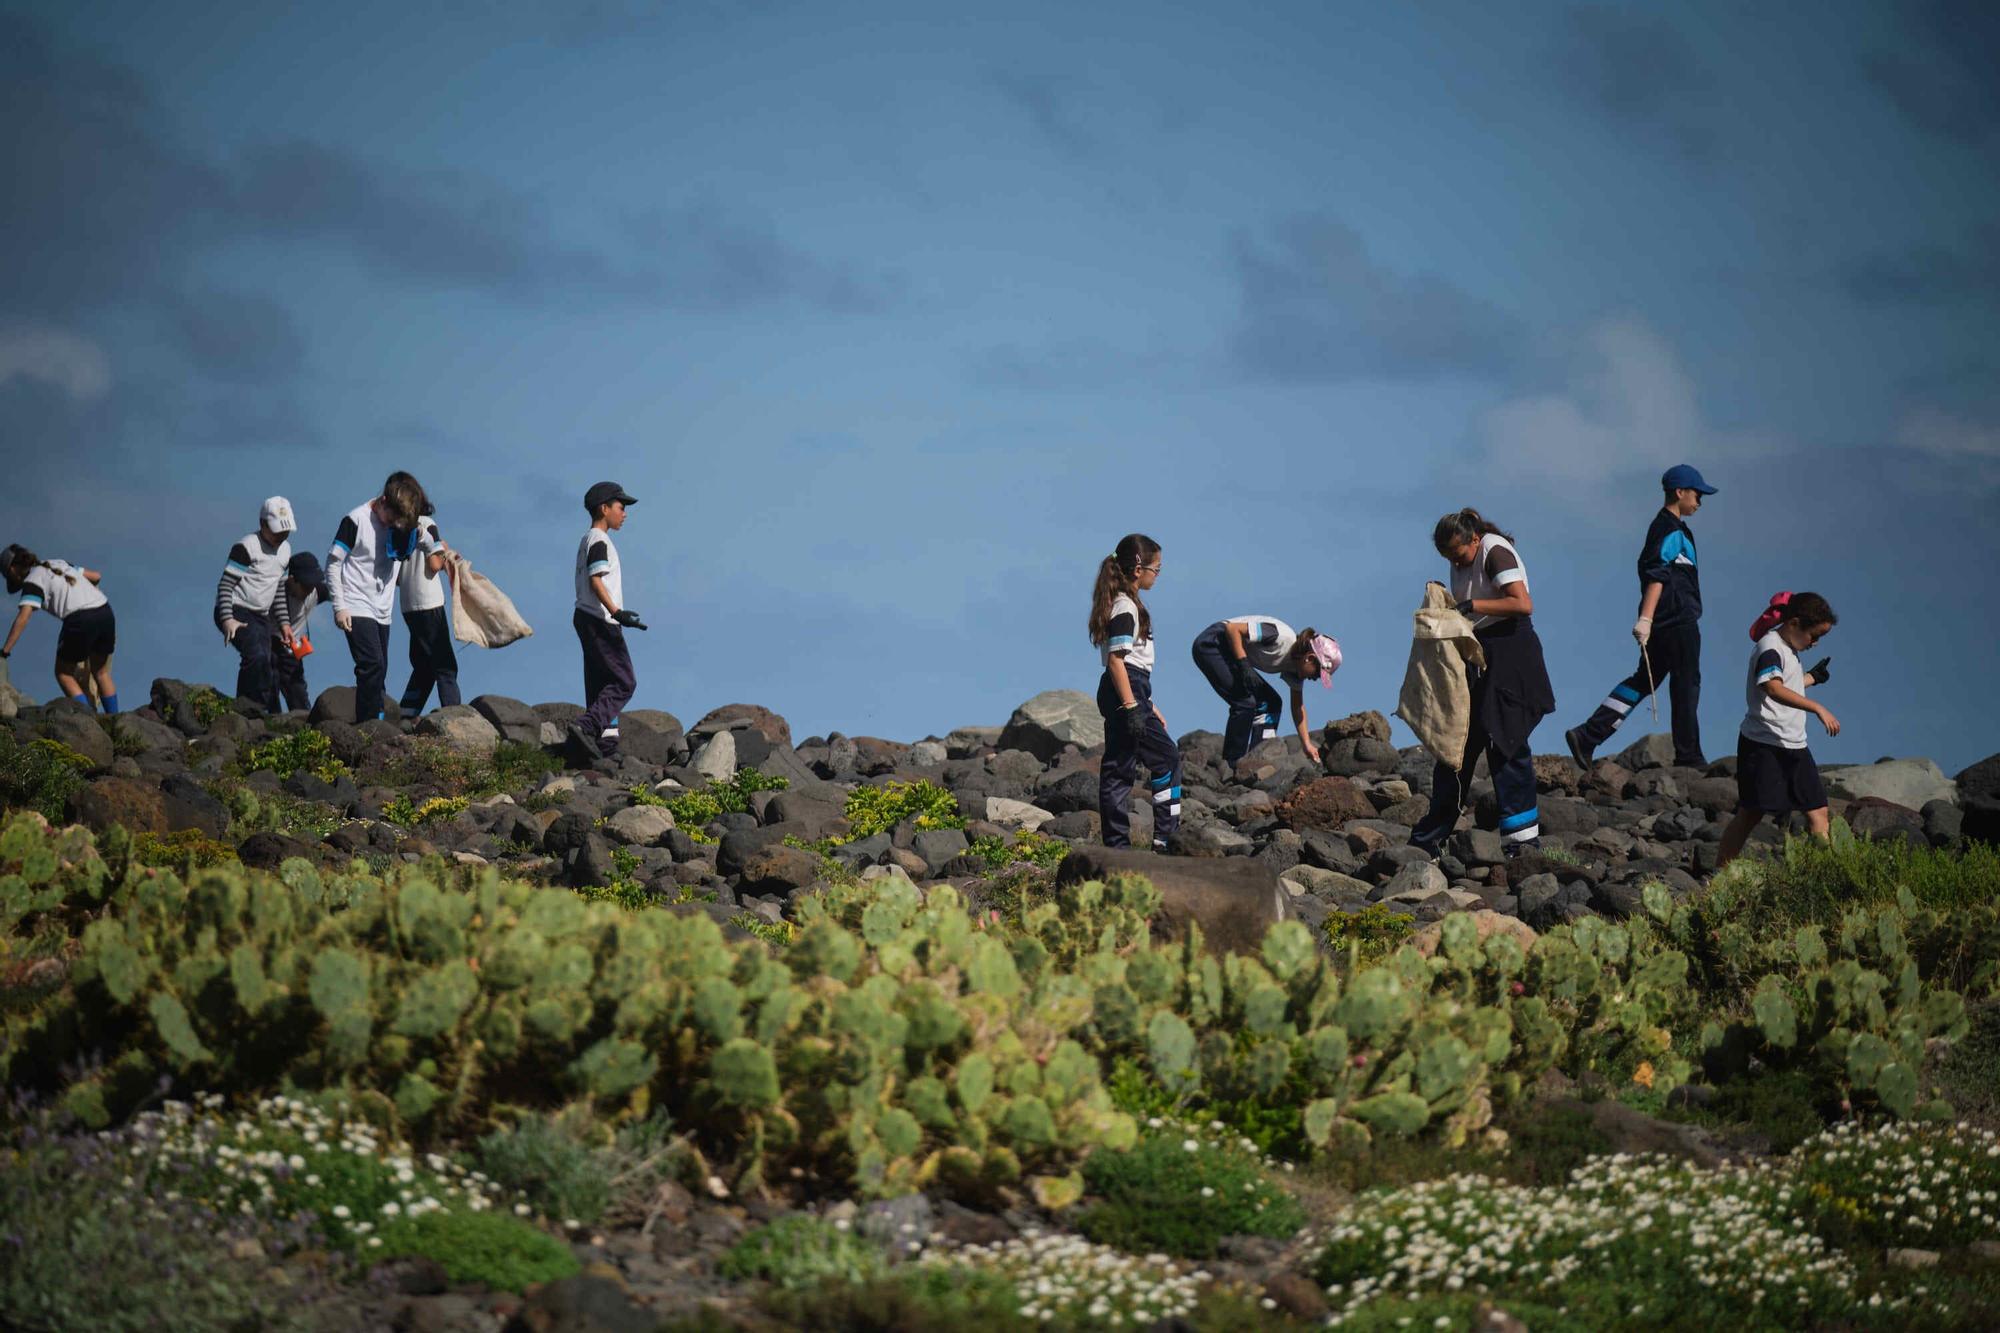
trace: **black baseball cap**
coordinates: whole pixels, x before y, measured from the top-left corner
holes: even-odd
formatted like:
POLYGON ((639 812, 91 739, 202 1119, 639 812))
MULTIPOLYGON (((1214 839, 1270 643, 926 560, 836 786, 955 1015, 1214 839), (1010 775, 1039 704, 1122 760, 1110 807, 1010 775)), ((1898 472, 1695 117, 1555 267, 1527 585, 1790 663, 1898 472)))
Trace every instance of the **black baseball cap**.
POLYGON ((316 556, 310 552, 300 552, 292 556, 287 567, 288 577, 307 587, 315 587, 323 581, 322 571, 316 556))
POLYGON ((588 489, 584 498, 584 508, 594 519, 600 506, 618 501, 628 506, 637 503, 636 498, 626 493, 617 482, 603 481, 593 485, 588 489))

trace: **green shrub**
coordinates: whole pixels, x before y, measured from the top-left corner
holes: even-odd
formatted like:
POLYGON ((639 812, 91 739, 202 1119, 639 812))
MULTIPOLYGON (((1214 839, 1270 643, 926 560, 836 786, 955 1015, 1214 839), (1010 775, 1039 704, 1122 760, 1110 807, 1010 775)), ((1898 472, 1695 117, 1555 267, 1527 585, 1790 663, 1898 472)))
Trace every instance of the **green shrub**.
POLYGON ((205 868, 236 861, 238 857, 236 847, 230 843, 210 838, 200 830, 188 828, 161 835, 142 833, 133 838, 131 856, 139 864, 171 869, 205 868))
POLYGON ((998 871, 1018 862, 1025 862, 1044 869, 1052 868, 1068 854, 1070 847, 1067 842, 1059 838, 1024 829, 1017 832, 1011 841, 992 834, 973 839, 969 844, 968 853, 985 861, 991 870, 998 871))
POLYGON ((251 748, 239 760, 241 772, 272 771, 282 778, 289 778, 304 769, 329 784, 348 774, 347 766, 334 755, 331 741, 322 733, 306 727, 290 733, 274 737, 251 748))
POLYGON ((515 794, 563 770, 560 758, 532 743, 503 741, 489 754, 460 751, 439 738, 412 738, 383 771, 383 785, 427 789, 449 796, 477 799, 498 794, 515 794))
POLYGON ((645 804, 662 803, 674 814, 676 825, 697 842, 713 842, 713 838, 704 832, 705 826, 724 813, 746 813, 749 808, 749 798, 754 792, 788 789, 790 780, 780 775, 765 775, 753 766, 744 766, 729 780, 710 780, 703 788, 668 798, 661 798, 651 792, 645 804))
POLYGON ((1826 1128, 1829 1116, 1839 1116, 1839 1105, 1827 1103, 1828 1090, 1799 1069, 1759 1069, 1744 1077, 1726 1080, 1717 1087, 1712 1103, 1696 1118, 1703 1122, 1747 1126, 1768 1138, 1774 1152, 1788 1153, 1826 1128))
POLYGON ((1371 903, 1355 913, 1337 912, 1328 915, 1324 927, 1327 938, 1337 954, 1346 956, 1351 967, 1373 965, 1390 955, 1406 941, 1414 930, 1413 914, 1398 912, 1383 903, 1371 903))
POLYGON ((964 828, 966 820, 959 814, 956 798, 948 791, 925 780, 912 782, 894 781, 878 786, 859 786, 849 793, 843 811, 850 827, 848 839, 858 839, 889 831, 905 820, 913 820, 922 829, 964 828))
POLYGON ((162 715, 164 721, 171 725, 177 720, 179 707, 188 707, 199 726, 205 729, 231 711, 231 701, 214 688, 206 685, 196 685, 186 691, 180 704, 169 700, 162 715))
POLYGON ((438 1263, 453 1283, 478 1283, 494 1289, 518 1292, 538 1284, 574 1275, 581 1267, 567 1243, 502 1213, 455 1211, 428 1212, 381 1228, 382 1246, 371 1257, 379 1261, 405 1257, 425 1257, 438 1263))
POLYGON ((847 1227, 815 1217, 801 1214, 783 1217, 751 1230, 720 1257, 715 1268, 719 1275, 736 1280, 755 1279, 793 1290, 831 1282, 850 1284, 869 1281, 886 1272, 887 1259, 880 1247, 847 1227))
POLYGON ((1158 1121, 1143 1132, 1131 1151, 1099 1151, 1086 1160, 1083 1174, 1087 1187, 1102 1198, 1079 1217, 1079 1228, 1090 1239, 1134 1253, 1160 1252, 1184 1258, 1207 1258, 1216 1254, 1222 1238, 1242 1234, 1288 1238, 1304 1224, 1305 1216, 1296 1201, 1273 1180, 1261 1160, 1244 1146, 1170 1121, 1158 1121))
POLYGON ((209 793, 221 801, 230 816, 230 835, 239 841, 256 832, 274 832, 311 841, 322 841, 343 824, 343 816, 331 806, 295 797, 283 792, 258 793, 232 780, 219 780, 208 784, 209 793))
POLYGON ((1888 1124, 1865 1128, 1848 1121, 1805 1142, 1787 1161, 1791 1177, 1820 1235, 1835 1245, 1897 1248, 1911 1246, 1932 1249, 2000 1239, 2000 1135, 1967 1125, 1888 1124))
POLYGON ((299 1333, 345 1326, 328 1313, 329 1288, 304 1269, 288 1270, 289 1283, 272 1283, 266 1272, 284 1237, 258 1220, 197 1202, 190 1193, 135 1202, 125 1166, 135 1148, 128 1136, 61 1136, 48 1115, 37 1115, 15 1126, 0 1154, 0 1327, 28 1330, 86 1330, 96 1333, 197 1333, 240 1328, 299 1333))
POLYGON ((68 799, 85 785, 84 775, 93 766, 89 759, 57 741, 40 738, 22 745, 10 729, 0 729, 0 809, 32 809, 54 824, 63 822, 68 799))
POLYGON ((383 806, 381 814, 383 820, 404 828, 413 828, 448 822, 464 812, 469 803, 467 797, 431 797, 418 806, 406 796, 399 794, 383 806))

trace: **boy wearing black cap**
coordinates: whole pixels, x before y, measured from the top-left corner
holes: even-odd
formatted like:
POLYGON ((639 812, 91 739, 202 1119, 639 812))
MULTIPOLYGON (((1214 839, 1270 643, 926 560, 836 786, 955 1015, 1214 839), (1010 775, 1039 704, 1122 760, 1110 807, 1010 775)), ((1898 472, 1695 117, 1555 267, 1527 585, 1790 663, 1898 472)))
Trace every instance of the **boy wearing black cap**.
POLYGON ((309 619, 320 604, 331 602, 331 593, 317 559, 310 551, 293 554, 288 566, 283 597, 287 609, 288 628, 283 637, 274 638, 272 649, 278 688, 287 709, 308 709, 311 705, 311 696, 305 679, 304 658, 314 650, 308 634, 309 619))
POLYGON ((615 482, 599 482, 588 489, 583 503, 592 523, 579 544, 575 567, 575 609, 573 621, 583 652, 586 710, 567 729, 573 748, 590 760, 616 753, 619 713, 635 692, 636 681, 623 630, 647 628, 635 613, 624 608, 620 559, 610 535, 624 526, 627 506, 637 502, 615 482))
POLYGON ((1698 511, 1705 496, 1717 493, 1693 466, 1679 463, 1662 476, 1665 504, 1652 522, 1637 562, 1643 596, 1632 634, 1641 647, 1641 660, 1634 672, 1617 685, 1583 724, 1564 733, 1571 755, 1584 769, 1590 767, 1595 749, 1609 739, 1633 707, 1655 691, 1662 677, 1669 682, 1676 766, 1704 767, 1698 720, 1701 597, 1694 539, 1685 519, 1698 511))

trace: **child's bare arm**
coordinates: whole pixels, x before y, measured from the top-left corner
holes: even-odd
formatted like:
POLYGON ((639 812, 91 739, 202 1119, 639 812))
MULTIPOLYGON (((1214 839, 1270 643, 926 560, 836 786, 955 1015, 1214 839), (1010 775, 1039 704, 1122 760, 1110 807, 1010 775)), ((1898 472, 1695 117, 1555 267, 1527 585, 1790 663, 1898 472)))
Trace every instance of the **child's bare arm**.
POLYGON ((4 647, 0 647, 0 653, 10 654, 36 608, 30 605, 21 605, 6 637, 4 647))
POLYGON ((101 572, 92 570, 86 569, 81 571, 82 575, 91 583, 94 585, 101 583, 101 572))
POLYGON ((1765 681, 1761 687, 1768 696, 1781 703, 1813 714, 1819 717, 1829 736, 1838 735, 1840 724, 1834 715, 1824 706, 1787 687, 1779 680, 1765 681))
POLYGON ((591 577, 590 585, 594 594, 608 614, 615 615, 621 609, 613 601, 609 594, 602 574, 591 577))

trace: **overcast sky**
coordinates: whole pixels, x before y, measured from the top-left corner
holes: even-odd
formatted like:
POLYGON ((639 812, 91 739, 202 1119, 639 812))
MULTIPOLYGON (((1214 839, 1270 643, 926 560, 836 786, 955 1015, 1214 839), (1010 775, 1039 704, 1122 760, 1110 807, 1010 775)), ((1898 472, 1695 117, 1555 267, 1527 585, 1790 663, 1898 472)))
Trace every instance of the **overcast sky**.
MULTIPOLYGON (((621 538, 627 602, 653 625, 634 641, 641 705, 692 717, 732 700, 781 710, 800 736, 832 729, 904 739, 992 723, 1041 688, 1095 688, 1085 621, 1094 566, 1128 530, 1162 541, 1156 696, 1176 731, 1223 722, 1187 646, 1215 618, 1257 611, 1336 634, 1348 661, 1316 716, 1393 707, 1440 512, 1475 503, 1519 538, 1560 705, 1535 738, 1549 752, 1629 667, 1637 551, 1665 465, 1692 461, 1722 490, 1695 520, 1707 604, 1703 736, 1711 756, 1732 751, 1754 616, 1775 589, 1820 590, 1841 613, 1826 698, 1846 730, 1812 742, 1823 762, 1928 753, 1952 771, 2000 747, 1993 707, 2000 456, 2000 10, 1987 5, 1678 6, 672 3, 92 4, 35 5, 0 18, 0 405, 0 538, 101 569, 120 618, 122 692, 137 701, 154 675, 231 682, 235 661, 208 620, 221 560, 271 492, 291 497, 312 550, 398 466, 426 483, 445 535, 514 597, 539 633, 501 652, 462 651, 465 692, 579 699, 579 651, 568 618, 584 487, 608 477, 641 497, 621 538)), ((14 660, 16 684, 48 693, 53 626, 39 624, 14 660)), ((322 623, 313 686, 348 678, 346 650, 322 623)), ((390 689, 407 675, 396 626, 390 689)))

